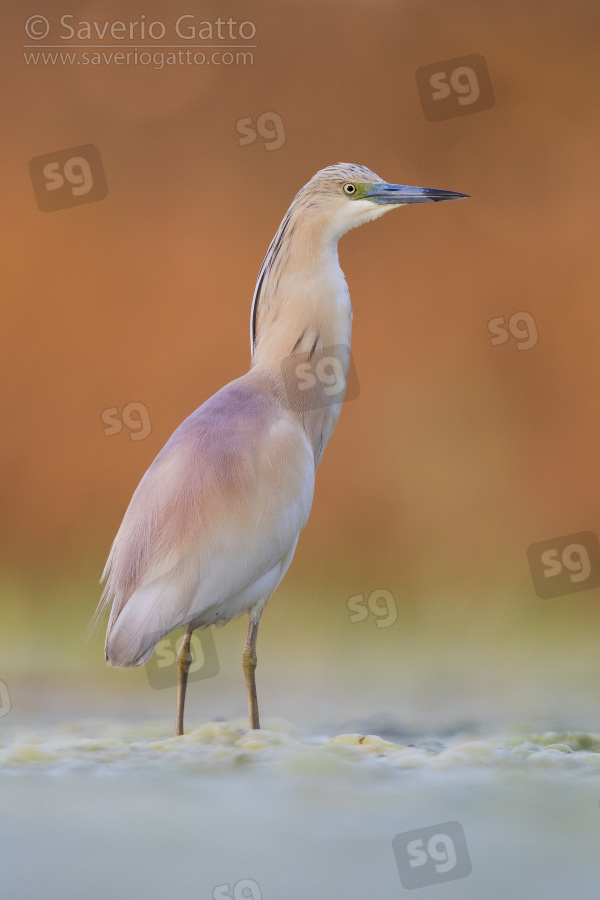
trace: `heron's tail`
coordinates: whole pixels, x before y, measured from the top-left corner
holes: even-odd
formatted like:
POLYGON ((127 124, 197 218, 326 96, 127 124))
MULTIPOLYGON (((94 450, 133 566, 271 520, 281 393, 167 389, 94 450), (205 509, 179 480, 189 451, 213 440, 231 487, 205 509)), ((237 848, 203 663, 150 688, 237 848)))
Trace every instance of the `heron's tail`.
POLYGON ((105 658, 108 665, 119 667, 139 666, 145 664, 152 654, 156 645, 171 631, 186 623, 186 608, 181 604, 182 592, 181 587, 173 578, 161 578, 147 586, 139 588, 129 598, 124 605, 113 603, 113 613, 109 622, 105 648, 105 658), (120 609, 113 621, 113 615, 118 608, 120 609))

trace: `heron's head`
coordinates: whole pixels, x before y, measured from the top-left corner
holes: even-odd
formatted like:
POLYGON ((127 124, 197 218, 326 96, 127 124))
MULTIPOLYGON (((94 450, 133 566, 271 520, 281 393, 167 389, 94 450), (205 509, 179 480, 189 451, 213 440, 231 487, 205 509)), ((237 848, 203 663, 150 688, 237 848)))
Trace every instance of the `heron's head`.
POLYGON ((390 210, 409 204, 459 199, 469 197, 464 194, 450 191, 387 183, 368 168, 358 165, 341 163, 320 170, 301 190, 293 202, 303 209, 306 217, 311 216, 320 220, 336 239, 351 229, 381 216, 390 210))

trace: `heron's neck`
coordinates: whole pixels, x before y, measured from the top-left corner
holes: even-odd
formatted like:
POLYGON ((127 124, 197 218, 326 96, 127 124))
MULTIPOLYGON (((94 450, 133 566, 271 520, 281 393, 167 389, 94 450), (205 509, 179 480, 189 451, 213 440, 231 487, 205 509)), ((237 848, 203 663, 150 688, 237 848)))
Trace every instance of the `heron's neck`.
POLYGON ((253 306, 253 325, 255 345, 252 367, 276 373, 291 355, 312 353, 341 345, 350 346, 352 311, 348 289, 338 260, 337 236, 329 236, 323 228, 310 226, 288 212, 270 246, 258 279, 253 306))
POLYGON ((340 413, 349 371, 352 311, 348 289, 338 260, 337 235, 327 235, 326 230, 294 217, 290 210, 284 219, 270 246, 258 279, 253 306, 254 351, 251 372, 265 376, 280 400, 299 421, 313 449, 316 470, 340 413))

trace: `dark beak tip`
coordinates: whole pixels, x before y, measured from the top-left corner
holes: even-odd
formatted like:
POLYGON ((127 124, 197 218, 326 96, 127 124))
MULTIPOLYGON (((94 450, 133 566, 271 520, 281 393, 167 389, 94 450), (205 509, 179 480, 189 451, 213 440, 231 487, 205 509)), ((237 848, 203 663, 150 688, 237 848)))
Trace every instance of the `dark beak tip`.
POLYGON ((426 193, 424 198, 425 200, 440 201, 451 200, 466 199, 470 198, 470 195, 458 192, 439 190, 441 191, 431 190, 426 193))
POLYGON ((438 198, 444 200, 448 200, 469 199, 470 195, 465 194, 456 192, 449 192, 449 196, 438 198))

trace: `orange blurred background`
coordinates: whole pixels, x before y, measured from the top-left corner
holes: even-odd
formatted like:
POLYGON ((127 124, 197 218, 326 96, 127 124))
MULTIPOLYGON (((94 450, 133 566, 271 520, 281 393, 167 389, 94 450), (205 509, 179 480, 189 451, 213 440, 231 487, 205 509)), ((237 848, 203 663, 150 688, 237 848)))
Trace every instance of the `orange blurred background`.
POLYGON ((585 623, 596 609, 597 590, 550 602, 535 597, 525 553, 530 543, 598 527, 598 335, 600 328, 598 230, 598 8, 591 3, 439 2, 308 3, 186 2, 42 4, 34 10, 55 23, 66 11, 81 20, 156 19, 171 23, 180 15, 252 21, 256 26, 254 65, 164 67, 26 65, 23 59, 25 8, 6 4, 3 16, 2 109, 4 348, 0 358, 6 413, 1 465, 4 573, 9 584, 36 582, 28 597, 33 609, 61 601, 39 584, 69 579, 84 586, 91 613, 105 556, 139 478, 177 425, 217 389, 249 367, 249 317, 253 288, 264 253, 295 193, 318 169, 339 161, 363 163, 389 181, 468 192, 469 201, 406 208, 343 237, 339 251, 354 306, 353 354, 361 395, 345 405, 320 469, 312 514, 287 581, 325 572, 342 596, 388 587, 406 612, 430 602, 498 617, 500 606, 517 621, 525 609, 542 621, 549 608, 575 607, 585 623), (38 210, 28 170, 30 158, 89 143, 98 146, 109 186, 107 199, 50 213, 38 210), (496 98, 490 109, 433 123, 425 119, 414 78, 418 67, 474 53, 485 57, 496 98), (102 411, 135 402, 147 408, 152 432, 142 441, 104 433, 102 411), (518 351, 515 338, 493 347, 487 321, 525 311, 534 318, 539 340, 529 351, 518 351), (262 139, 240 146, 237 121, 274 111, 285 126, 284 146, 270 151, 262 139))

